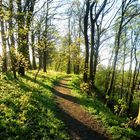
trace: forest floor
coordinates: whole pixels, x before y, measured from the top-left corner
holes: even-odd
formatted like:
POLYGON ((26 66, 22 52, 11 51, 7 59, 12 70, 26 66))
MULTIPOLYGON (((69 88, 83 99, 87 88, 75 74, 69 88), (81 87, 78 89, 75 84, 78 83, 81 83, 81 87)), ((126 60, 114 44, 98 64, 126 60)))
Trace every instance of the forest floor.
POLYGON ((70 77, 66 77, 64 78, 58 82, 58 83, 54 88, 54 92, 56 96, 55 100, 58 106, 58 107, 60 118, 66 125, 68 129, 68 131, 70 135, 72 140, 101 140, 110 139, 109 136, 104 128, 102 123, 91 116, 85 109, 81 107, 77 98, 72 95, 71 90, 68 86, 68 82, 71 80, 70 77))
POLYGON ((37 71, 29 71, 26 76, 22 77, 19 76, 17 80, 13 79, 11 73, 4 74, 0 75, 0 140, 9 140, 7 139, 16 140, 27 140, 27 139, 31 140, 35 139, 46 140, 103 140, 107 139, 122 140, 140 140, 140 131, 136 129, 134 130, 128 126, 129 118, 119 117, 112 113, 109 108, 105 107, 103 103, 97 99, 95 95, 92 97, 87 97, 85 93, 80 89, 81 77, 74 75, 67 75, 63 73, 58 73, 51 71, 46 75, 42 72, 39 73, 36 81, 34 80, 34 76, 37 71))

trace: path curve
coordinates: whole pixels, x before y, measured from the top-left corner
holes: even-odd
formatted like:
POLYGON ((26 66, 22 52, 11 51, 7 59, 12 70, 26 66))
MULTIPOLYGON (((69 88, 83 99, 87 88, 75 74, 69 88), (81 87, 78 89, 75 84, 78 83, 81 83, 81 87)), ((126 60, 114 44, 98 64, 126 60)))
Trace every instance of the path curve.
POLYGON ((109 139, 107 134, 101 123, 95 119, 86 111, 80 105, 77 98, 71 95, 71 89, 68 88, 67 82, 70 81, 70 77, 67 77, 63 79, 54 87, 56 97, 56 101, 59 109, 59 114, 60 118, 66 125, 68 129, 68 131, 71 137, 71 140, 107 140, 109 139))

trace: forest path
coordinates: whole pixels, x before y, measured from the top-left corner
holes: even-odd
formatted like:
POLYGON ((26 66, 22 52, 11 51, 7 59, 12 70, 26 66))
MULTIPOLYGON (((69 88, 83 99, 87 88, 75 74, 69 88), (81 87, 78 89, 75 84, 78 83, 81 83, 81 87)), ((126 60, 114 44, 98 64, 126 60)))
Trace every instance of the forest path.
POLYGON ((85 109, 81 107, 79 103, 78 98, 74 97, 71 93, 71 90, 66 83, 72 79, 70 77, 66 77, 59 81, 59 82, 54 88, 54 92, 56 96, 56 99, 55 99, 58 106, 58 111, 60 119, 65 123, 68 129, 68 131, 71 137, 71 140, 105 140, 109 139, 106 132, 101 123, 92 117, 85 109))

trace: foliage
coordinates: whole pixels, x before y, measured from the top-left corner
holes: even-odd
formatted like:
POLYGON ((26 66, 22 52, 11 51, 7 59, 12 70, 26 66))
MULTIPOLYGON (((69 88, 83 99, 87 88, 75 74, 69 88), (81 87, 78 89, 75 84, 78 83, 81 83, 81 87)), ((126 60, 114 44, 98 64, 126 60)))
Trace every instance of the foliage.
POLYGON ((7 139, 15 140, 20 139, 20 140, 35 139, 45 139, 49 140, 60 139, 58 140, 64 139, 68 139, 68 137, 65 131, 65 127, 63 123, 57 118, 57 110, 55 105, 53 101, 53 97, 51 89, 56 79, 60 77, 52 76, 46 76, 42 73, 39 74, 38 80, 34 83, 34 72, 30 72, 24 77, 18 79, 20 80, 14 80, 8 76, 6 75, 2 75, 0 82, 0 116, 0 137, 2 140, 7 139))
POLYGON ((83 82, 80 86, 81 91, 87 93, 89 90, 89 85, 90 84, 86 83, 83 82))

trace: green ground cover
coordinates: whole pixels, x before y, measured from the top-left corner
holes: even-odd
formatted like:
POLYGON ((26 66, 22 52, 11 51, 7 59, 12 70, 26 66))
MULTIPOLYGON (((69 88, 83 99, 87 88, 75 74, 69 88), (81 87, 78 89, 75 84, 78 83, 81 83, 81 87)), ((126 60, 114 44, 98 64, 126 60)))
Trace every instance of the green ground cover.
MULTIPOLYGON (((36 82, 34 81, 35 71, 33 72, 28 72, 26 76, 24 77, 18 77, 18 80, 14 80, 11 76, 10 74, 5 75, 1 75, 0 86, 0 139, 3 140, 36 140, 34 139, 43 140, 61 140, 65 139, 65 140, 69 139, 67 133, 66 133, 64 124, 57 117, 57 109, 53 99, 54 97, 52 93, 52 88, 56 80, 60 77, 55 75, 57 74, 52 73, 48 73, 46 77, 41 71, 39 74, 36 82)), ((58 75, 62 76, 61 74, 58 75)))
POLYGON ((80 90, 80 86, 81 80, 79 76, 73 76, 73 77, 70 83, 69 81, 69 85, 72 89, 73 87, 73 92, 72 92, 75 97, 77 97, 77 98, 79 102, 84 108, 90 112, 90 114, 97 118, 99 120, 101 120, 104 126, 107 130, 109 134, 111 134, 113 139, 118 140, 124 140, 139 139, 140 137, 140 130, 133 130, 133 129, 129 127, 128 123, 130 120, 130 118, 125 117, 121 117, 117 116, 111 112, 109 108, 108 108, 100 101, 95 97, 88 97, 80 90))

